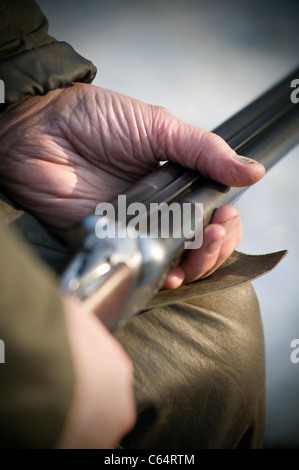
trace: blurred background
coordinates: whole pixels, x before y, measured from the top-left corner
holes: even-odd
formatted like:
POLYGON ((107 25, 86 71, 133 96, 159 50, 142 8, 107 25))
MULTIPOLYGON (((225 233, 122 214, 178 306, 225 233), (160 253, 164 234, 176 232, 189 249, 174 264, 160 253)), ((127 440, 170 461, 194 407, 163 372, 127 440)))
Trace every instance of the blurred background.
MULTIPOLYGON (((49 20, 51 34, 58 39, 67 41, 80 53, 96 65, 99 71, 94 84, 134 97, 149 103, 165 106, 177 117, 196 126, 211 130, 299 65, 299 0, 126 0, 85 0, 61 1, 37 0, 49 20)), ((262 313, 266 346, 267 415, 265 438, 265 448, 299 448, 299 363, 291 363, 291 341, 299 338, 298 274, 299 262, 299 215, 298 211, 299 191, 299 145, 271 170, 255 187, 248 190, 237 205, 242 215, 244 236, 238 249, 250 254, 265 253, 287 249, 289 254, 272 272, 254 282, 262 313)))

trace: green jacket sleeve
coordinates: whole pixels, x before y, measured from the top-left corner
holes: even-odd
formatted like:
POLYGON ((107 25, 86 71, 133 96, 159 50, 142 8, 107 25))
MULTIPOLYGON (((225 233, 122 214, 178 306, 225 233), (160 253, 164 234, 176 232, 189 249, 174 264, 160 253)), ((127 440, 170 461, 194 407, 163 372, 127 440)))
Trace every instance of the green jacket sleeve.
MULTIPOLYGON (((0 228, 0 333, 1 345, 5 347, 5 363, 0 363, 0 448, 53 448, 63 427, 71 403, 75 381, 73 365, 69 347, 62 303, 56 283, 56 279, 49 269, 21 243, 17 243, 13 232, 0 228)), ((0 0, 0 78, 5 84, 5 103, 0 106, 0 110, 4 110, 7 105, 15 103, 30 95, 44 94, 51 90, 74 81, 91 82, 96 73, 96 69, 92 63, 76 53, 72 47, 64 42, 58 42, 48 34, 48 21, 33 0, 0 0)), ((0 212, 0 218, 3 224, 6 215, 0 212)))
POLYGON ((0 336, 5 348, 5 362, 0 364, 0 448, 33 448, 53 448, 63 428, 72 399, 74 387, 74 370, 68 341, 62 302, 58 292, 56 279, 49 268, 24 244, 16 241, 17 236, 9 229, 0 227, 0 336))
POLYGON ((1 112, 10 104, 15 103, 30 95, 44 94, 51 90, 64 86, 74 81, 91 83, 96 74, 96 68, 91 62, 80 55, 66 42, 56 40, 48 35, 48 22, 38 6, 33 0, 1 0, 0 5, 0 79, 5 83, 5 103, 0 105, 1 112))

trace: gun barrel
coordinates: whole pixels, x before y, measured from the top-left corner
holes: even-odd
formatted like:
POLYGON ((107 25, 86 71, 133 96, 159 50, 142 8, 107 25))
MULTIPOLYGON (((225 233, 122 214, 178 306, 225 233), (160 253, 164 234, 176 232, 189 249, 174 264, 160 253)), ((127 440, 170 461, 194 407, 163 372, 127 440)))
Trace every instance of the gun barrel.
POLYGON ((294 79, 298 79, 299 75, 299 68, 297 68, 250 103, 224 122, 215 128, 213 132, 221 136, 226 141, 233 139, 235 135, 240 133, 245 129, 249 129, 249 126, 254 122, 267 115, 268 110, 273 110, 274 114, 278 103, 278 108, 281 103, 291 102, 290 98, 291 90, 291 84, 294 79))
MULTIPOLYGON (((299 106, 294 106, 278 120, 250 141, 244 144, 241 149, 243 154, 262 163, 265 167, 267 171, 299 143, 299 106)), ((226 204, 233 204, 239 199, 241 195, 251 187, 228 187, 211 180, 206 179, 195 189, 188 194, 181 202, 203 202, 203 207, 204 227, 208 224, 215 209, 226 204)))
MULTIPOLYGON (((162 240, 158 247, 150 238, 141 247, 137 257, 135 257, 135 244, 97 244, 94 224, 98 217, 92 215, 82 223, 86 241, 82 238, 83 248, 75 253, 73 260, 62 275, 61 283, 63 291, 70 291, 69 286, 76 285, 84 273, 84 280, 94 277, 89 274, 97 271, 96 264, 105 261, 104 265, 109 264, 114 248, 118 246, 124 255, 115 265, 111 265, 108 274, 100 279, 96 277, 87 291, 81 286, 80 296, 97 314, 111 331, 123 324, 126 319, 139 311, 159 289, 174 264, 179 262, 187 237, 183 229, 181 238, 171 237, 162 240), (133 274, 123 258, 130 260, 136 259, 136 268, 133 274), (151 258, 151 250, 157 254, 157 250, 164 253, 160 262, 151 258), (91 257, 92 252, 93 260, 86 272, 86 257, 91 257), (118 290, 122 293, 120 302, 115 302, 118 290), (101 256, 101 250, 107 251, 101 256)), ((236 152, 258 161, 264 165, 267 171, 299 143, 299 106, 291 102, 291 84, 294 78, 299 78, 299 68, 222 124, 215 128, 213 132, 219 134, 236 152)), ((169 202, 176 201, 180 204, 189 203, 203 203, 202 226, 208 225, 215 209, 226 204, 234 204, 248 187, 229 187, 204 177, 197 172, 171 162, 167 162, 134 185, 126 194, 126 202, 127 206, 133 202, 140 202, 147 206, 154 202, 169 202)), ((198 215, 195 210, 192 216, 194 220, 192 226, 200 226, 195 220, 198 215)), ((118 201, 111 201, 117 206, 118 201)))
MULTIPOLYGON (((290 99, 291 90, 290 86, 293 80, 299 77, 299 67, 291 73, 254 100, 245 107, 211 131, 222 137, 236 152, 246 154, 244 145, 268 128, 296 106, 290 99)), ((126 195, 128 205, 136 201, 148 204, 155 201, 159 202, 171 200, 171 193, 176 200, 178 196, 192 189, 203 181, 199 173, 183 167, 173 162, 168 161, 159 168, 150 174, 144 177, 129 190, 126 195)), ((271 167, 271 155, 269 155, 265 164, 267 169, 271 167)), ((263 163, 260 159, 261 155, 256 154, 255 159, 263 163)))

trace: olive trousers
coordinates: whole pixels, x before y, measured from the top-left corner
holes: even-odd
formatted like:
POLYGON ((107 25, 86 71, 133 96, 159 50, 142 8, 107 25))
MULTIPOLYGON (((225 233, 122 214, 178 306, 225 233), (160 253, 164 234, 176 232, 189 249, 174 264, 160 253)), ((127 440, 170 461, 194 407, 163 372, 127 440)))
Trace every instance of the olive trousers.
MULTIPOLYGON (((137 315, 131 318, 115 335, 132 360, 134 368, 134 384, 138 417, 135 427, 118 446, 125 449, 201 449, 262 448, 265 419, 265 359, 263 327, 257 298, 250 282, 274 267, 285 253, 255 256, 234 252, 228 260, 212 275, 205 279, 182 287, 173 291, 162 291, 137 315)), ((68 255, 68 246, 54 235, 41 223, 2 193, 0 203, 2 223, 16 228, 12 235, 25 251, 27 244, 57 280, 68 255)), ((60 428, 54 428, 50 439, 41 442, 34 436, 42 433, 36 420, 31 446, 43 446, 54 443, 60 428)), ((60 423, 61 427, 69 405, 61 393, 63 403, 60 423)), ((66 341, 62 334, 59 342, 66 341)), ((70 378, 68 386, 74 386, 70 378)), ((65 368, 70 364, 65 360, 65 368)), ((40 344, 46 340, 41 337, 40 344)), ((37 285, 28 288, 37 289, 37 285)))

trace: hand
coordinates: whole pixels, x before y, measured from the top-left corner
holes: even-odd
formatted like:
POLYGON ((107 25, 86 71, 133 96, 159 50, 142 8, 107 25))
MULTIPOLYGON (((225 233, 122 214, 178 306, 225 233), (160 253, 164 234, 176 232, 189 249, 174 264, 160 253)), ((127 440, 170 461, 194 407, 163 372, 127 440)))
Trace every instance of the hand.
MULTIPOLYGON (((236 154, 220 137, 180 121, 163 108, 152 106, 108 90, 86 84, 75 84, 66 88, 55 90, 44 96, 30 97, 18 104, 9 108, 0 118, 0 140, 1 144, 0 181, 10 194, 26 208, 60 234, 64 233, 78 221, 95 210, 95 206, 100 202, 107 201, 119 194, 124 194, 127 188, 137 180, 157 167, 159 161, 170 159, 182 165, 199 171, 204 175, 230 186, 252 185, 264 175, 264 167, 236 154)), ((216 212, 211 224, 205 229, 203 246, 198 250, 191 250, 181 263, 167 279, 165 287, 174 288, 181 284, 206 276, 218 268, 237 246, 241 237, 241 223, 237 208, 226 206, 216 212)))
POLYGON ((133 426, 136 418, 133 389, 133 368, 129 358, 115 338, 109 334, 93 313, 85 309, 83 305, 75 299, 65 298, 64 301, 67 329, 76 377, 74 396, 66 422, 56 447, 68 449, 100 449, 115 448, 120 441, 133 426))

